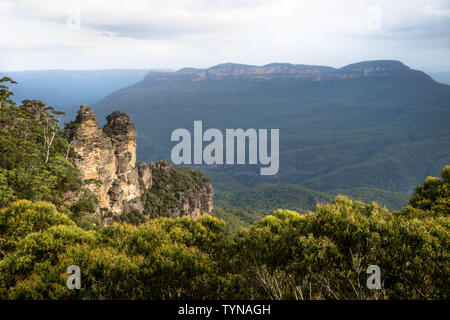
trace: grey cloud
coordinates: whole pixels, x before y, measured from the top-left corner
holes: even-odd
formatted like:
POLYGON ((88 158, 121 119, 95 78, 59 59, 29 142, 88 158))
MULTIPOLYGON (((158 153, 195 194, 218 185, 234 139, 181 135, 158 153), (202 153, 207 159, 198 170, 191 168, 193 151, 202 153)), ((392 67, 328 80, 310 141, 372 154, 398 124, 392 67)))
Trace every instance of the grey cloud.
POLYGON ((139 24, 111 24, 107 25, 89 24, 88 27, 105 32, 109 32, 108 37, 113 33, 118 37, 127 37, 139 39, 164 39, 191 34, 198 34, 205 31, 207 27, 192 25, 183 25, 156 23, 143 23, 139 24))

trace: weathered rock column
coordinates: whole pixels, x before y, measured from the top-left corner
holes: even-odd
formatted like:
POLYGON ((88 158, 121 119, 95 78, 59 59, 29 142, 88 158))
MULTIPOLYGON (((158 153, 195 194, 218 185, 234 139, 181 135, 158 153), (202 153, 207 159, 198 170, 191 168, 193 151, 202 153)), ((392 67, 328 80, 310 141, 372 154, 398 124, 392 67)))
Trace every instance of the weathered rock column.
POLYGON ((74 166, 81 172, 86 188, 93 192, 98 199, 99 207, 110 211, 110 198, 108 193, 111 188, 113 183, 117 178, 116 174, 117 168, 117 162, 111 141, 98 126, 98 122, 95 115, 87 105, 82 105, 73 124, 74 132, 71 143, 77 155, 73 160, 74 166))

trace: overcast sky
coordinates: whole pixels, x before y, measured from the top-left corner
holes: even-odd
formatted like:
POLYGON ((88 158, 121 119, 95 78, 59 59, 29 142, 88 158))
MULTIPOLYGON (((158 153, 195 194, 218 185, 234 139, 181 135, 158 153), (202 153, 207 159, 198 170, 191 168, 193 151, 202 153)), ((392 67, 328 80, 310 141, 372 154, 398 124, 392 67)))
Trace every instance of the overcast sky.
POLYGON ((70 0, 0 0, 0 70, 72 69, 139 68, 163 68, 178 69, 186 66, 207 67, 226 62, 231 62, 260 65, 275 62, 327 65, 337 67, 363 60, 388 59, 400 60, 414 68, 443 66, 450 70, 450 0, 261 0, 70 0))

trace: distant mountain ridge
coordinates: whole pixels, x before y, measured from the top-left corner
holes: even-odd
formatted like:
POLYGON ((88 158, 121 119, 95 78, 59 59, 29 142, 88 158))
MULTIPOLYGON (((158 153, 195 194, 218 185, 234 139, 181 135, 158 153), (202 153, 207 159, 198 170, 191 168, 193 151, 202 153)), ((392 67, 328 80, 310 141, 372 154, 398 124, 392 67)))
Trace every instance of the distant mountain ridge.
POLYGON ((432 79, 423 72, 411 69, 401 62, 392 60, 379 60, 375 61, 364 61, 348 65, 338 69, 331 67, 323 66, 281 63, 271 63, 266 65, 260 66, 230 63, 220 64, 206 69, 184 68, 174 72, 150 72, 146 75, 145 80, 181 80, 200 81, 204 80, 241 79, 252 79, 267 80, 279 78, 292 79, 299 79, 317 81, 335 79, 344 79, 367 78, 397 76, 402 76, 406 75, 411 76, 432 79))

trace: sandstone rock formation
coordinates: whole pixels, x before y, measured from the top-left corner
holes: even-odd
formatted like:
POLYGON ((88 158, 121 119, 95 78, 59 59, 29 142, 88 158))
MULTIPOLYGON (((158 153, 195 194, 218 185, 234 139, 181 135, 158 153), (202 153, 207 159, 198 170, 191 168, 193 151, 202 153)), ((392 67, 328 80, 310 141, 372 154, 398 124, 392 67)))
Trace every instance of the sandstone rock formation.
MULTIPOLYGON (((152 175, 152 167, 160 170, 160 165, 140 163, 136 166, 136 143, 137 133, 129 116, 124 113, 116 111, 107 116, 107 122, 104 127, 100 128, 94 112, 86 105, 81 105, 75 121, 66 126, 70 144, 73 148, 75 155, 72 159, 73 164, 80 172, 85 183, 85 187, 95 195, 98 201, 98 212, 108 216, 121 215, 122 213, 137 212, 151 215, 151 212, 144 212, 143 194, 153 186, 152 175)), ((210 214, 212 210, 212 199, 213 193, 211 185, 207 182, 202 190, 187 193, 174 189, 179 205, 174 207, 172 216, 188 215, 195 218, 203 214, 210 214), (184 210, 178 210, 180 206, 184 210)), ((167 170, 179 170, 170 165, 167 170)))

